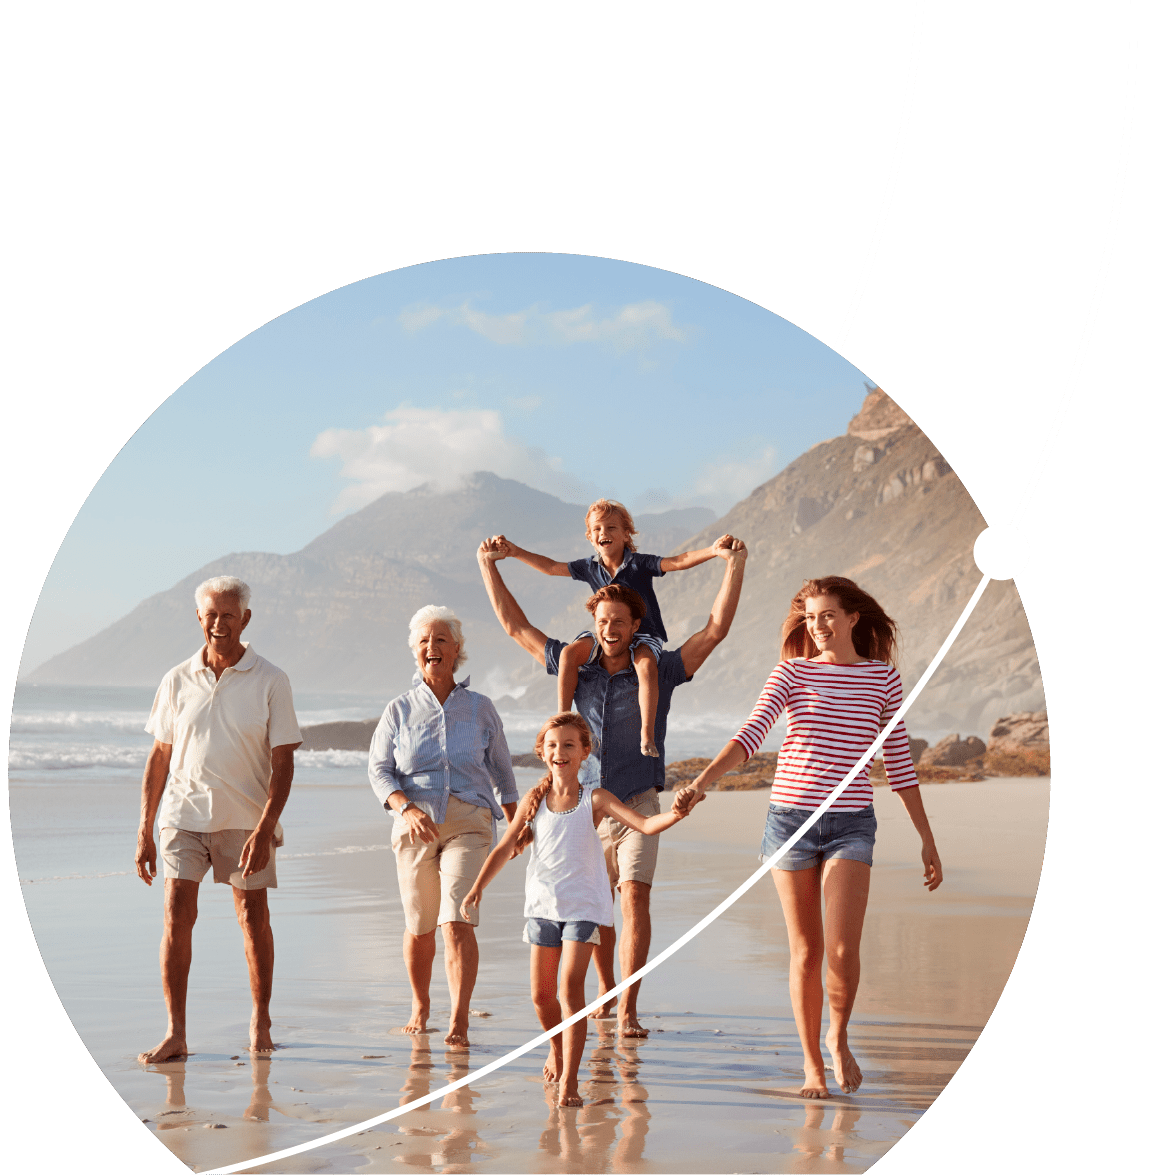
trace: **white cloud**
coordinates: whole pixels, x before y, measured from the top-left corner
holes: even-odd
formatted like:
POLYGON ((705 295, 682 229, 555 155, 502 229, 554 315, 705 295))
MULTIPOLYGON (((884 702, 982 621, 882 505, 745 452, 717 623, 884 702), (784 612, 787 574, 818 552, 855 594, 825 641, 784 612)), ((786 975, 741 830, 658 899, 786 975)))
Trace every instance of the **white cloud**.
POLYGON ((662 487, 651 488, 634 499, 633 508, 636 512, 653 511, 696 506, 708 506, 721 516, 753 490, 778 472, 776 447, 764 445, 756 454, 747 453, 732 460, 711 462, 698 467, 691 482, 678 491, 672 492, 662 487))
POLYGON ((670 308, 661 303, 649 300, 624 306, 610 317, 599 317, 593 305, 587 304, 570 310, 542 311, 534 308, 501 315, 494 315, 473 309, 468 303, 452 310, 426 304, 410 307, 400 314, 399 321, 403 329, 413 333, 442 320, 465 326, 493 342, 503 345, 567 345, 579 343, 606 343, 621 352, 646 346, 660 340, 687 341, 687 330, 673 322, 670 308))
POLYGON ((430 483, 440 490, 454 490, 473 472, 485 471, 516 480, 569 501, 587 501, 598 495, 593 487, 562 471, 558 459, 505 434, 500 415, 496 410, 462 409, 427 409, 402 406, 385 414, 384 422, 359 430, 329 429, 318 435, 310 449, 311 457, 341 458, 341 476, 352 483, 335 499, 334 512, 358 508, 391 491, 403 492, 430 483))

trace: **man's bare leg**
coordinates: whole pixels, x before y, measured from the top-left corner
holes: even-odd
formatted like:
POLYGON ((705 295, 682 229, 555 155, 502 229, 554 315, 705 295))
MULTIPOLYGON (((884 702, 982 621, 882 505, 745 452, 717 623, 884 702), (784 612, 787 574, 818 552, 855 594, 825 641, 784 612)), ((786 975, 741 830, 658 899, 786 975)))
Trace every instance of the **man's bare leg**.
POLYGON ((825 1082, 825 1070, 820 1041, 823 998, 822 967, 824 949, 819 868, 813 867, 800 871, 770 870, 782 904, 789 942, 789 985, 792 1005, 804 1058, 804 1082, 800 1092, 803 1097, 814 1099, 828 1098, 830 1094, 825 1082))
POLYGON ((566 712, 572 709, 574 695, 577 687, 579 669, 587 662, 593 649, 594 641, 589 638, 583 638, 567 644, 560 654, 557 685, 558 697, 558 712, 566 712))
MULTIPOLYGON (((623 920, 623 927, 619 942, 619 957, 623 978, 627 977, 644 966, 647 960, 651 938, 651 923, 649 909, 651 885, 636 881, 625 881, 619 887, 623 920)), ((638 1023, 636 1006, 641 981, 637 981, 620 993, 617 1011, 619 1035, 626 1037, 646 1037, 650 1033, 638 1023)))
MULTIPOLYGON (((547 1031, 560 1023, 563 1018, 558 997, 558 972, 562 948, 532 945, 531 950, 531 995, 536 1014, 543 1031, 547 1031)), ((550 1052, 543 1069, 543 1079, 546 1084, 556 1084, 560 1082, 563 1070, 563 1033, 550 1038, 550 1052)))
POLYGON ((436 949, 435 930, 426 934, 417 935, 405 930, 403 942, 403 956, 412 992, 412 1012, 408 1023, 402 1027, 402 1032, 413 1035, 426 1032, 430 1008, 430 985, 436 949))
MULTIPOLYGON (((594 946, 592 959, 599 983, 598 994, 600 997, 615 986, 614 960, 616 943, 616 933, 613 926, 599 926, 600 943, 594 946)), ((592 1013, 588 1018, 599 1019, 606 1019, 613 1016, 617 998, 613 998, 592 1013)))
POLYGON ((658 665, 654 654, 643 644, 632 649, 632 659, 638 682, 638 697, 641 725, 640 748, 642 756, 658 758, 659 754, 655 741, 655 726, 659 695, 658 665))
POLYGON ((250 1032, 250 1047, 253 1052, 272 1052, 274 1045, 271 1036, 270 1004, 274 964, 274 948, 266 889, 244 890, 232 886, 232 890, 238 921, 242 929, 253 1004, 250 1032))
POLYGON ((442 924, 445 948, 445 963, 451 1003, 451 1015, 448 1033, 445 1037, 445 1044, 466 1047, 471 997, 478 971, 479 954, 474 927, 468 923, 452 921, 442 924))
POLYGON ((164 890, 164 931, 160 946, 160 970, 168 1018, 167 1033, 161 1042, 152 1049, 139 1055, 139 1063, 152 1064, 186 1055, 186 998, 191 959, 192 930, 197 917, 198 882, 180 879, 167 878, 164 890))
POLYGON ((860 861, 835 859, 825 862, 822 872, 822 882, 826 905, 825 928, 827 967, 826 987, 830 1011, 830 1021, 825 1040, 831 1056, 835 1077, 844 1093, 853 1093, 862 1083, 862 1072, 848 1045, 847 1027, 860 980, 860 944, 869 891, 870 867, 860 861))

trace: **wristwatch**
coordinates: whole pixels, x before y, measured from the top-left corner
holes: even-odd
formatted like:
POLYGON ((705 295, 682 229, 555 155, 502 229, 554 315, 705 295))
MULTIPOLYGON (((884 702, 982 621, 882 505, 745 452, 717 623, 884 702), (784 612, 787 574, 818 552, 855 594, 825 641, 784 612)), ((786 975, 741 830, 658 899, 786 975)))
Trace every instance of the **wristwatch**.
POLYGON ((409 800, 398 810, 398 814, 403 815, 410 808, 417 807, 414 801, 409 800))

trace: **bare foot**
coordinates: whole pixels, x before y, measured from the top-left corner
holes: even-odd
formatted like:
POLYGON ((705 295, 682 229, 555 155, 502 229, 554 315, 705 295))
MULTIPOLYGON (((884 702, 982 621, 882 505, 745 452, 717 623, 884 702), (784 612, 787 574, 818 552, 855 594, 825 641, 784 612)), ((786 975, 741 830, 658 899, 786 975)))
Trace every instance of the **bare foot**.
POLYGON ((835 1078, 844 1093, 851 1094, 861 1086, 863 1077, 860 1067, 847 1046, 845 1033, 839 1045, 832 1045, 828 1034, 827 1047, 831 1054, 835 1078))
POLYGON ((609 1019, 614 1017, 614 1010, 617 1003, 617 999, 612 999, 590 1014, 586 1019, 609 1019))
POLYGON ((808 1063, 804 1065, 804 1082, 799 1095, 808 1099, 825 1099, 831 1097, 826 1084, 824 1067, 820 1062, 813 1066, 808 1063))
POLYGON ((560 1083, 562 1062, 560 1051, 551 1046, 550 1054, 543 1068, 543 1079, 546 1084, 555 1084, 560 1083))
POLYGON ((642 1027, 634 1016, 629 1016, 623 1020, 620 1031, 621 1036, 627 1038, 645 1038, 649 1036, 649 1030, 642 1027))
POLYGON ((254 1018, 250 1030, 250 1052, 255 1053, 270 1053, 276 1047, 272 1040, 270 1031, 271 1023, 266 1016, 262 1021, 254 1018))
POLYGON ((453 1012, 450 1022, 448 1032, 444 1039, 445 1045, 467 1048, 469 1044, 467 1033, 468 1029, 468 1014, 459 1015, 453 1012))
POLYGON ((641 743, 640 750, 642 755, 646 757, 659 758, 659 753, 653 737, 648 737, 645 733, 641 738, 641 743))
POLYGON ((427 1023, 429 1012, 429 1005, 423 1005, 413 1001, 411 1016, 407 1024, 403 1026, 401 1030, 404 1034, 414 1035, 428 1032, 427 1023))
POLYGON ((576 1078, 565 1078, 560 1083, 558 1105, 562 1107, 580 1107, 584 1104, 579 1092, 576 1078))
POLYGON ((170 1034, 150 1051, 139 1054, 138 1061, 143 1064, 156 1064, 164 1061, 178 1059, 187 1056, 187 1048, 184 1035, 170 1034))

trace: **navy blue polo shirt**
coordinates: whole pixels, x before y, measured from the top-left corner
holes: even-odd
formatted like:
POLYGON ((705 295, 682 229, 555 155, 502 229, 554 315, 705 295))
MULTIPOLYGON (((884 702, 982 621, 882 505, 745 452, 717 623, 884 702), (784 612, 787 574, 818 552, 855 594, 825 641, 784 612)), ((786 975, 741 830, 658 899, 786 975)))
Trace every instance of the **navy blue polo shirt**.
POLYGON ((572 561, 567 564, 571 578, 589 584, 595 591, 612 583, 624 585, 638 593, 645 603, 647 610, 638 630, 664 642, 668 640, 653 586, 653 579, 664 575, 661 565, 661 557, 634 551, 627 548, 621 565, 612 579, 597 555, 572 561))
MULTIPOLYGON (((640 752, 640 719, 637 676, 632 666, 611 676, 597 662, 580 667, 574 703, 588 723, 595 738, 591 754, 581 769, 580 782, 601 785, 623 801, 652 788, 663 790, 665 783, 664 743, 667 717, 674 688, 691 679, 686 673, 679 650, 665 650, 658 659, 659 699, 655 725, 655 739, 660 758, 645 757, 640 752)), ((547 673, 557 676, 560 655, 567 643, 548 637, 545 647, 547 673)))

